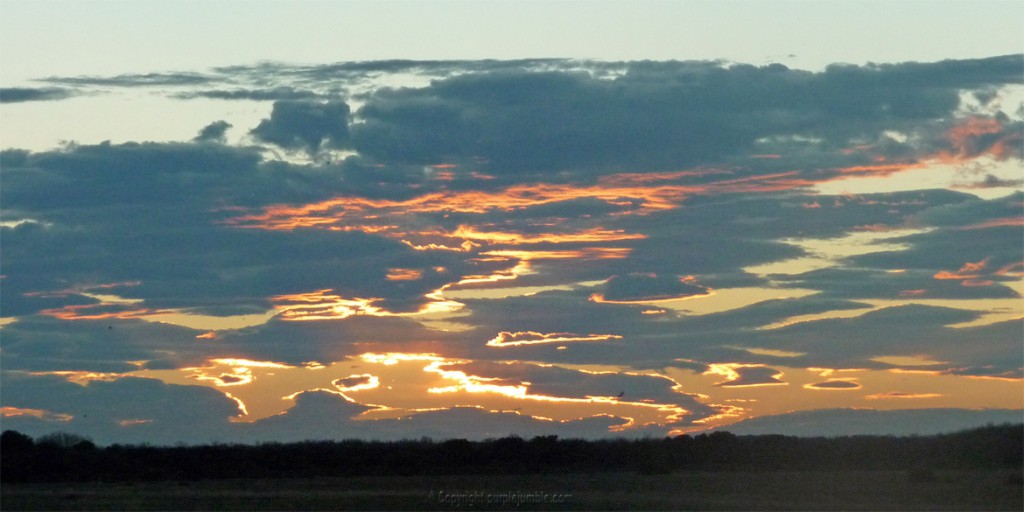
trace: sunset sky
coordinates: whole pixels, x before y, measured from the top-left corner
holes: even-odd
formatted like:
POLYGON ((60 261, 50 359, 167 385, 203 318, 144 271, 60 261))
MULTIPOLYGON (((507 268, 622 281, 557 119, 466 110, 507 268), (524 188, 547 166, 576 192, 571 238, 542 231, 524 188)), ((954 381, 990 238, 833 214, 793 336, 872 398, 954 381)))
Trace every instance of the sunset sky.
POLYGON ((134 2, 0 1, 0 411, 2 427, 36 435, 65 430, 105 443, 344 439, 661 436, 723 429, 741 433, 928 433, 1022 419, 1024 394, 1024 5, 1017 1, 943 2, 653 1, 459 2, 134 2))

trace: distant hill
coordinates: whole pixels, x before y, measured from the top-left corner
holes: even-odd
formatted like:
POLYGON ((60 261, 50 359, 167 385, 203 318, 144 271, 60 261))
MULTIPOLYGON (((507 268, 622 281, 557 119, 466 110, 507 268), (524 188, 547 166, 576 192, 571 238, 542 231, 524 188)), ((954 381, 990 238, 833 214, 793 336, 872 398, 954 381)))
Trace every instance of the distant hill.
POLYGON ((867 409, 829 409, 797 412, 753 418, 714 429, 720 431, 727 431, 737 435, 753 435, 776 434, 807 437, 821 436, 874 435, 932 435, 964 430, 990 424, 1021 423, 1024 419, 1024 410, 994 409, 977 410, 944 408, 944 409, 879 410, 867 409))

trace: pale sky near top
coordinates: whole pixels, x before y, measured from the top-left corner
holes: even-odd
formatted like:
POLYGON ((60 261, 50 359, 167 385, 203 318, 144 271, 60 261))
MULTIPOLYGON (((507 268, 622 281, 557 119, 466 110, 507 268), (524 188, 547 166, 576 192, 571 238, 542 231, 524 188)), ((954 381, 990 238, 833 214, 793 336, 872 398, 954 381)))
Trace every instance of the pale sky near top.
POLYGON ((527 57, 563 57, 608 60, 658 60, 723 59, 754 64, 780 62, 801 69, 819 69, 830 63, 927 61, 1020 53, 1024 48, 1024 3, 1017 1, 632 1, 266 1, 101 1, 1 0, 0 11, 0 86, 18 86, 31 79, 49 76, 102 75, 179 70, 201 71, 213 66, 247 64, 264 60, 318 63, 388 59, 505 59, 527 57))

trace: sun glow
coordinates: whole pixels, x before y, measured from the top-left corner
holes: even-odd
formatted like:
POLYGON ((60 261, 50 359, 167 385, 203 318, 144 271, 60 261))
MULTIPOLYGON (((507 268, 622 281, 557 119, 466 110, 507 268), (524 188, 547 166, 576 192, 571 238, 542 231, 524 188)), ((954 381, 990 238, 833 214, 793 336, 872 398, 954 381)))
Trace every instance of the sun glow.
MULTIPOLYGON (((354 419, 370 421, 458 407, 475 407, 494 412, 510 411, 540 419, 567 421, 600 416, 623 419, 613 430, 624 432, 643 425, 675 425, 673 432, 684 433, 722 426, 745 418, 803 410, 842 407, 885 409, 933 407, 940 398, 944 407, 1024 408, 1019 390, 1022 379, 975 377, 924 369, 912 371, 853 368, 808 368, 732 362, 710 363, 702 370, 667 367, 660 370, 637 370, 621 365, 583 365, 518 362, 539 368, 558 367, 591 375, 653 376, 673 381, 672 392, 695 399, 710 410, 696 417, 689 408, 657 396, 629 393, 627 398, 620 396, 560 396, 535 392, 529 381, 477 374, 468 370, 474 361, 463 358, 450 358, 431 352, 368 352, 327 364, 313 362, 297 365, 240 358, 215 358, 202 365, 174 370, 139 370, 122 374, 102 374, 90 372, 46 372, 86 386, 97 380, 112 381, 128 376, 155 378, 168 383, 211 387, 237 404, 239 413, 231 421, 251 422, 286 413, 301 392, 326 391, 368 408, 354 419)), ((506 343, 527 340, 566 343, 576 338, 587 343, 608 335, 583 335, 528 333, 499 333, 506 343)), ((922 358, 878 356, 877 361, 895 365, 925 368, 942 362, 922 358)), ((751 348, 748 353, 784 358, 797 357, 799 353, 751 348)), ((38 415, 43 413, 7 407, 6 415, 38 415)))

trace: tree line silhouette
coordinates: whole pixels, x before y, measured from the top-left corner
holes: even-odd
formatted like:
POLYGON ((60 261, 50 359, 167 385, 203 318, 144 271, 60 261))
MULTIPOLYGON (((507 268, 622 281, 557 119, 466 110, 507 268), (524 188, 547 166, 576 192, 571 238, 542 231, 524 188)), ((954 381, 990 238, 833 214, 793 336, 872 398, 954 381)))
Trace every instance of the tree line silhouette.
POLYGON ((727 432, 659 438, 588 440, 540 436, 528 440, 516 436, 478 441, 461 439, 443 440, 366 441, 358 440, 182 446, 114 445, 99 447, 84 437, 57 432, 35 439, 10 429, 0 434, 0 480, 5 482, 201 480, 235 478, 288 478, 353 476, 615 472, 625 471, 654 474, 685 470, 893 470, 930 471, 942 469, 1024 468, 1024 424, 989 426, 943 435, 900 437, 891 436, 799 437, 776 435, 737 436, 727 432))

